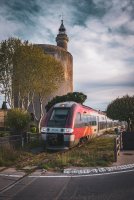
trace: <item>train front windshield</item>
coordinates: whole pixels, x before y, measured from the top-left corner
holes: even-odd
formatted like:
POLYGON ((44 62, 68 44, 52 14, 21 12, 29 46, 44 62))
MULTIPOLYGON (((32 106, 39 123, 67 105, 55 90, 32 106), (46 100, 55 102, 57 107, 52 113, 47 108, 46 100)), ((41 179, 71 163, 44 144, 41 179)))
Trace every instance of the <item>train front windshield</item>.
POLYGON ((52 112, 52 113, 49 120, 48 119, 48 123, 47 126, 50 127, 57 127, 61 128, 65 127, 68 115, 69 115, 69 110, 71 109, 67 108, 55 108, 52 112))

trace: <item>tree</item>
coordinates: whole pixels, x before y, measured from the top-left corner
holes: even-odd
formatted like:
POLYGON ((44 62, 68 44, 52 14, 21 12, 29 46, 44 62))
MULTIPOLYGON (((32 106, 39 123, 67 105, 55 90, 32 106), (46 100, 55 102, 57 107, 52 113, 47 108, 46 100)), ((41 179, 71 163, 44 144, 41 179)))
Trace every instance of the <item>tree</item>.
POLYGON ((18 134, 23 134, 27 129, 30 122, 30 115, 27 111, 17 108, 16 109, 12 109, 7 112, 7 116, 6 120, 7 124, 12 130, 18 134))
POLYGON ((115 120, 126 121, 128 125, 128 130, 130 130, 130 125, 131 127, 131 129, 134 130, 134 96, 129 97, 131 96, 126 95, 126 96, 121 97, 123 98, 118 98, 113 101, 108 105, 107 110, 107 116, 115 120))
POLYGON ((13 87, 15 91, 18 91, 19 105, 26 109, 28 109, 28 108, 31 102, 32 103, 33 111, 35 118, 38 122, 39 126, 39 131, 40 129, 40 125, 42 118, 44 114, 43 107, 43 102, 45 98, 56 90, 57 90, 60 84, 64 79, 64 72, 62 64, 53 57, 44 53, 42 49, 35 45, 28 45, 28 44, 24 46, 20 46, 17 50, 14 55, 13 64, 14 62, 14 72, 13 87), (35 110, 35 97, 38 97, 40 109, 40 114, 39 119, 37 116, 35 110))
POLYGON ((7 40, 5 40, 1 42, 0 47, 0 90, 5 96, 5 101, 7 101, 10 106, 10 107, 14 107, 13 92, 12 88, 13 70, 13 57, 16 50, 20 45, 24 45, 23 44, 20 40, 21 39, 10 38, 7 40))
POLYGON ((13 38, 9 38, 9 39, 2 42, 0 48, 0 85, 3 90, 4 88, 4 94, 7 95, 7 101, 12 109, 14 106, 14 99, 17 103, 17 107, 22 108, 28 110, 30 104, 32 103, 33 111, 35 118, 39 123, 39 127, 42 118, 44 114, 43 111, 43 102, 46 96, 49 95, 57 89, 58 89, 59 85, 64 79, 64 73, 62 64, 53 57, 46 54, 44 52, 41 48, 36 45, 29 44, 28 41, 21 42, 21 40, 13 38), (38 97, 39 101, 40 110, 40 114, 39 118, 36 117, 35 108, 35 97, 38 97))
POLYGON ((57 103, 68 101, 73 101, 78 103, 83 104, 87 98, 87 96, 81 92, 82 93, 78 92, 72 92, 74 93, 69 93, 65 95, 61 96, 57 96, 53 98, 49 103, 48 101, 48 103, 45 107, 47 112, 53 105, 55 105, 57 103))

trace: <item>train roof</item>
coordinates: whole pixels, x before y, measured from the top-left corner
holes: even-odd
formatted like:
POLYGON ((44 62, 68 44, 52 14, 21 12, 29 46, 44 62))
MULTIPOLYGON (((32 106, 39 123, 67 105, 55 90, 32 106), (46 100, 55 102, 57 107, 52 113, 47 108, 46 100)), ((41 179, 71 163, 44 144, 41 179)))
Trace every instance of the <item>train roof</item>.
POLYGON ((54 105, 54 108, 60 107, 64 107, 68 108, 75 104, 77 104, 75 105, 79 104, 73 101, 68 101, 64 102, 61 102, 54 105))
POLYGON ((65 102, 61 102, 54 105, 54 108, 63 107, 67 108, 72 107, 75 103, 75 105, 79 105, 86 109, 90 109, 100 114, 106 115, 107 114, 101 111, 96 110, 92 108, 78 103, 73 101, 67 101, 65 102))

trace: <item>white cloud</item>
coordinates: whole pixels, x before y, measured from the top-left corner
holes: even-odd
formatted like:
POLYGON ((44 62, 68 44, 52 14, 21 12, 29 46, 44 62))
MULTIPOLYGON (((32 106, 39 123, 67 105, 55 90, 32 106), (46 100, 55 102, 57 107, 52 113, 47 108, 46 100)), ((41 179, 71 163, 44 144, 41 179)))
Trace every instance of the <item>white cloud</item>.
POLYGON ((23 24, 17 23, 11 20, 9 20, 11 16, 10 15, 4 7, 1 7, 0 10, 0 41, 9 38, 7 37, 12 37, 10 36, 14 37, 16 36, 17 38, 17 32, 21 31, 22 29, 23 31, 23 24))
MULTIPOLYGON (((60 18, 59 16, 63 11, 64 15, 64 22, 70 40, 68 45, 70 51, 74 58, 74 90, 81 91, 88 95, 87 105, 100 109, 105 109, 106 106, 110 101, 118 96, 122 96, 126 94, 132 95, 134 92, 132 85, 134 84, 133 75, 134 77, 134 68, 129 61, 133 58, 134 50, 134 35, 123 34, 119 31, 122 26, 129 31, 134 31, 134 22, 130 14, 132 10, 131 6, 128 5, 129 0, 122 0, 122 4, 117 0, 108 1, 106 0, 94 0, 96 7, 100 8, 104 7, 106 12, 104 16, 100 18, 97 16, 90 15, 85 20, 83 25, 76 23, 75 25, 76 13, 78 18, 81 10, 77 10, 77 5, 72 5, 70 0, 68 3, 57 1, 53 4, 48 1, 41 1, 37 0, 36 2, 39 2, 42 9, 38 15, 29 15, 30 20, 36 22, 34 27, 28 27, 24 24, 17 21, 11 20, 11 14, 5 8, 3 12, 0 8, 0 40, 4 39, 10 36, 17 36, 18 33, 23 32, 25 39, 27 39, 34 43, 48 43, 55 44, 55 38, 58 32, 58 29, 60 25, 60 18), (127 8, 123 11, 121 10, 125 7, 127 8)), ((84 7, 84 3, 80 5, 84 7)))

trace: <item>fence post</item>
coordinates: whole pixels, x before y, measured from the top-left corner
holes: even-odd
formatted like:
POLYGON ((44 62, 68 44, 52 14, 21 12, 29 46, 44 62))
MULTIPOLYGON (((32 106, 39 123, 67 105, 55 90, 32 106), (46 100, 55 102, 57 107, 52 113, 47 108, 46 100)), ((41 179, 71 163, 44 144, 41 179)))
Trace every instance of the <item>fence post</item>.
POLYGON ((26 132, 27 143, 31 142, 30 141, 30 132, 26 132))
POLYGON ((117 162, 117 158, 120 152, 121 146, 121 135, 120 135, 116 137, 114 141, 114 156, 115 162, 117 162))
POLYGON ((21 141, 22 149, 24 146, 24 137, 22 135, 21 139, 22 143, 21 141))
POLYGON ((122 131, 120 134, 120 148, 122 151, 123 147, 122 136, 122 131))
POLYGON ((115 137, 114 142, 114 159, 116 163, 117 160, 117 137, 115 137))

